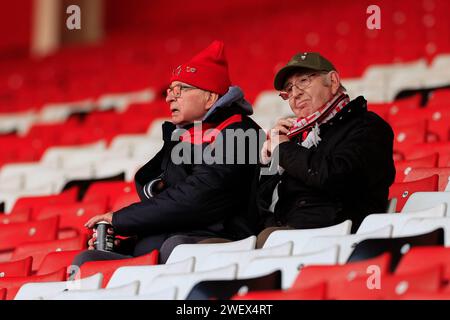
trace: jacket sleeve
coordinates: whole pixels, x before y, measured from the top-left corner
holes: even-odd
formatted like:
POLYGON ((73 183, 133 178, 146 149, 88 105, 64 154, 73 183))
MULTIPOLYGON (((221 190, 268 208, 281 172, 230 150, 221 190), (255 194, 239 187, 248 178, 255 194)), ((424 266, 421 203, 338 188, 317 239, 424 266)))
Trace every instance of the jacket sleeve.
POLYGON ((136 172, 134 179, 137 192, 142 202, 148 199, 144 193, 143 188, 147 183, 156 178, 160 176, 164 168, 162 168, 164 155, 171 147, 169 146, 173 143, 170 139, 171 134, 174 129, 174 125, 169 122, 165 122, 162 126, 162 133, 164 144, 160 151, 149 161, 142 167, 136 172))
POLYGON ((193 172, 182 182, 145 201, 133 204, 114 213, 112 223, 117 232, 124 235, 131 234, 162 232, 169 230, 197 228, 211 224, 225 217, 218 216, 218 212, 226 212, 223 208, 229 206, 229 198, 227 189, 234 183, 238 183, 239 173, 237 166, 231 165, 199 165, 194 167, 193 172))
POLYGON ((144 192, 143 187, 150 181, 160 176, 162 172, 162 167, 161 169, 163 155, 165 151, 163 147, 154 157, 136 172, 134 180, 136 189, 140 199, 144 201, 148 199, 144 192))
POLYGON ((364 123, 357 127, 343 140, 338 142, 332 152, 327 155, 322 152, 316 152, 315 149, 308 149, 290 141, 278 145, 280 165, 286 170, 286 173, 300 180, 307 185, 318 189, 327 191, 332 194, 349 193, 346 189, 350 185, 362 185, 358 182, 368 180, 368 174, 372 173, 377 174, 391 169, 393 136, 392 130, 386 125, 382 124, 375 124, 367 125, 364 123))

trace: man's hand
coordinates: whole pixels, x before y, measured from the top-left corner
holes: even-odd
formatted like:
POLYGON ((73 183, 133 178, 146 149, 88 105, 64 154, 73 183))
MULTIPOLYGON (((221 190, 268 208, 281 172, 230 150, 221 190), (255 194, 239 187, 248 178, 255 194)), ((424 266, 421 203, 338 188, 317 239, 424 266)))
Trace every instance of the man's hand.
POLYGON ((278 120, 277 124, 269 131, 270 147, 270 153, 273 154, 273 152, 279 144, 285 142, 289 141, 289 139, 287 135, 289 131, 292 127, 295 124, 296 120, 295 118, 288 118, 286 119, 282 119, 278 120))
POLYGON ((102 215, 98 215, 91 218, 85 225, 86 228, 92 229, 95 225, 96 224, 101 221, 105 221, 110 224, 112 225, 112 217, 113 213, 112 212, 108 212, 108 213, 102 215))
POLYGON ((270 163, 272 155, 271 150, 271 146, 270 139, 269 139, 264 142, 261 152, 261 163, 264 165, 266 165, 270 163))
POLYGON ((279 119, 276 124, 270 131, 269 137, 270 136, 271 137, 274 135, 286 135, 296 122, 296 118, 287 118, 283 119, 279 119))

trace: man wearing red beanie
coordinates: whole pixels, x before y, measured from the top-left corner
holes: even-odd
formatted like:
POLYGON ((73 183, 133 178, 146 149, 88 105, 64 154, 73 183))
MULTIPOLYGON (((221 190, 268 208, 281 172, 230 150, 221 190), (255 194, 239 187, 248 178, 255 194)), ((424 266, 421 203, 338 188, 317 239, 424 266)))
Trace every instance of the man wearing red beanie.
POLYGON ((215 40, 211 45, 187 62, 175 68, 171 76, 166 99, 171 111, 172 122, 163 123, 163 133, 164 145, 157 155, 141 168, 135 176, 135 182, 141 201, 115 212, 97 216, 88 221, 86 226, 91 229, 98 221, 107 221, 112 225, 116 234, 135 237, 136 241, 132 249, 121 253, 96 251, 93 247, 94 239, 89 242, 91 251, 84 252, 75 259, 74 264, 79 265, 90 260, 118 259, 146 254, 155 249, 160 250, 160 261, 165 262, 175 246, 182 243, 219 242, 233 241, 247 237, 255 233, 256 219, 248 211, 251 185, 257 171, 260 134, 264 132, 248 116, 252 114, 252 107, 244 98, 243 93, 239 87, 231 85, 223 43, 215 40), (244 148, 232 144, 230 148, 227 138, 230 131, 235 138, 239 133, 243 135, 256 133, 258 141, 245 140, 244 148), (209 148, 214 150, 216 162, 197 161, 198 151, 203 152, 209 148), (180 150, 191 150, 190 154, 183 154, 181 163, 178 156, 180 150), (237 161, 244 156, 245 161, 237 161), (199 132, 197 123, 202 126, 199 132), (200 131, 200 140, 197 138, 200 131))

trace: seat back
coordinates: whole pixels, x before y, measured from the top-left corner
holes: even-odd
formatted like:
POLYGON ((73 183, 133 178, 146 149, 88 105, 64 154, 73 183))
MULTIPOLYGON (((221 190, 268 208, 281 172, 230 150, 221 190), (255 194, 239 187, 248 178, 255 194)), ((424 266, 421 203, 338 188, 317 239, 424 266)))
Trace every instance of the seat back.
POLYGON ((444 230, 441 228, 432 232, 420 235, 408 237, 402 237, 387 239, 368 239, 363 241, 357 245, 348 259, 348 262, 354 262, 369 259, 386 252, 390 253, 392 257, 391 262, 391 271, 393 272, 397 266, 403 255, 407 253, 413 246, 423 246, 444 245, 444 230))
POLYGON ((245 294, 249 292, 265 290, 272 290, 281 289, 281 271, 276 271, 263 276, 243 279, 223 280, 212 280, 199 282, 193 287, 187 296, 185 300, 209 300, 211 299, 228 300, 233 296, 237 294, 245 294))
POLYGON ((294 246, 293 250, 293 254, 297 254, 301 252, 304 246, 312 237, 319 236, 335 236, 346 235, 350 234, 352 224, 351 220, 347 220, 339 224, 333 226, 322 228, 309 229, 287 230, 278 230, 271 233, 264 244, 264 248, 272 247, 292 240, 294 246))

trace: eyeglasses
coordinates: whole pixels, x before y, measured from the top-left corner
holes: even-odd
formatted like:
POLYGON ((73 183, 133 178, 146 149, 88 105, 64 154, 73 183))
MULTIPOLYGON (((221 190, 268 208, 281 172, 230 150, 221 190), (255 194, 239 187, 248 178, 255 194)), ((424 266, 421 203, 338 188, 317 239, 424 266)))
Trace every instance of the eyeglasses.
POLYGON ((284 100, 289 100, 293 95, 293 87, 295 87, 300 90, 303 90, 310 86, 312 81, 312 78, 320 74, 321 73, 311 73, 313 74, 306 75, 301 78, 298 80, 292 83, 290 83, 280 92, 279 96, 284 100))
POLYGON ((180 84, 176 84, 178 85, 171 86, 168 88, 167 89, 167 96, 170 92, 175 98, 179 98, 181 96, 182 90, 184 90, 199 89, 197 88, 192 86, 180 84))

